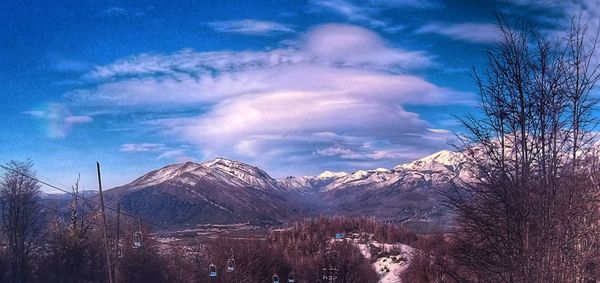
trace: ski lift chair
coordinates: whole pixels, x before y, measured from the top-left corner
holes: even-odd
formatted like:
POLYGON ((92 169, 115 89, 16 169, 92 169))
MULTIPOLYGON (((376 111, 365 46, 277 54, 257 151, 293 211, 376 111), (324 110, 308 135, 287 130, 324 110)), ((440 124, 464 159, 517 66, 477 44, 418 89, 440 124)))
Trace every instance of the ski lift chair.
POLYGON ((294 271, 291 271, 288 275, 288 283, 295 283, 296 281, 296 276, 294 271))
POLYGON ((233 257, 231 259, 230 257, 227 261, 226 267, 227 267, 226 271, 228 272, 232 272, 235 271, 235 261, 233 257))
POLYGON ((142 232, 140 231, 136 231, 133 236, 133 248, 140 248, 142 245, 142 232))
POLYGON ((211 263, 209 266, 209 276, 212 278, 217 277, 217 269, 216 265, 215 265, 211 263))

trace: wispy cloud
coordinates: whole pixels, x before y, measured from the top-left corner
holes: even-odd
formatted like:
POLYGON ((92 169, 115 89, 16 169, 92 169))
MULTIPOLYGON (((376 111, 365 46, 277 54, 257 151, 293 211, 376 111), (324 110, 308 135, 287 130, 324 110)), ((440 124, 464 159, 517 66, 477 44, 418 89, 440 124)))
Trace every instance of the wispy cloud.
POLYGON ((127 8, 115 6, 102 10, 101 14, 102 16, 113 17, 138 17, 143 16, 147 13, 146 12, 140 9, 132 8, 127 8))
POLYGON ((194 158, 188 155, 188 150, 186 149, 172 149, 174 150, 169 150, 164 152, 157 157, 156 160, 169 159, 175 160, 177 162, 183 162, 196 160, 194 158))
POLYGON ((79 115, 73 115, 64 105, 56 103, 52 103, 40 109, 25 111, 22 113, 43 121, 44 125, 43 129, 48 137, 57 139, 64 138, 69 134, 74 126, 80 124, 92 123, 93 119, 91 116, 79 115))
POLYGON ((381 0, 361 1, 339 0, 313 0, 309 2, 309 12, 316 12, 327 11, 336 13, 344 17, 350 22, 367 26, 371 28, 378 29, 387 33, 395 33, 405 28, 401 25, 393 24, 393 20, 382 17, 382 11, 411 8, 420 9, 426 9, 440 7, 439 1, 429 0, 381 0))
POLYGON ((129 144, 122 144, 120 150, 122 152, 153 152, 162 151, 168 149, 164 144, 160 143, 141 143, 137 144, 131 143, 127 143, 129 144))
MULTIPOLYGON (((418 76, 408 74, 410 70, 431 66, 435 63, 426 53, 392 47, 376 33, 361 27, 337 24, 318 26, 302 35, 295 45, 278 49, 248 52, 200 52, 185 50, 171 54, 144 54, 121 59, 109 65, 96 67, 88 76, 98 83, 98 87, 71 92, 67 97, 81 105, 105 109, 114 109, 115 105, 131 107, 137 111, 150 108, 154 111, 178 111, 183 108, 192 110, 192 114, 181 117, 151 119, 139 122, 145 127, 183 143, 192 144, 202 149, 203 157, 226 156, 264 165, 269 169, 297 162, 327 166, 334 162, 350 160, 370 165, 373 160, 399 162, 398 158, 407 158, 409 152, 422 154, 445 146, 446 132, 430 130, 430 125, 415 113, 405 109, 405 105, 434 105, 469 101, 469 94, 437 86, 418 76)), ((179 155, 183 160, 187 155, 185 149, 176 148, 160 151, 160 159, 179 155)), ((130 145, 127 150, 144 150, 155 147, 130 145)))
POLYGON ((375 7, 369 6, 360 6, 345 0, 314 0, 310 2, 313 8, 318 10, 323 9, 334 12, 343 16, 349 21, 355 23, 364 24, 372 28, 382 28, 387 26, 386 22, 381 20, 374 16, 377 10, 375 7))
POLYGON ((456 24, 448 23, 430 23, 419 28, 414 32, 419 34, 430 33, 446 36, 453 39, 476 43, 493 43, 500 39, 500 32, 498 28, 495 24, 481 23, 460 23, 456 24))
POLYGON ((133 78, 137 79, 156 76, 169 77, 179 74, 192 75, 196 77, 207 74, 220 73, 230 73, 254 69, 267 69, 275 66, 305 63, 316 63, 364 69, 388 70, 392 69, 405 70, 427 67, 434 65, 432 57, 423 51, 412 51, 391 47, 378 35, 372 31, 358 26, 339 24, 326 24, 317 27, 302 35, 300 40, 288 48, 275 49, 267 51, 213 52, 197 52, 191 49, 185 49, 172 54, 158 54, 146 53, 121 59, 109 65, 97 66, 85 77, 94 80, 111 80, 121 78, 133 78))
POLYGON ((193 161, 195 158, 191 156, 194 155, 195 150, 191 147, 187 145, 182 145, 175 147, 168 146, 162 143, 127 143, 121 145, 120 150, 122 152, 133 154, 151 154, 156 156, 155 160, 173 160, 177 162, 193 161))
POLYGON ((245 34, 250 35, 272 35, 278 33, 284 33, 295 32, 291 25, 269 21, 265 21, 249 19, 242 20, 220 21, 208 23, 208 27, 209 26, 218 32, 235 33, 245 34))

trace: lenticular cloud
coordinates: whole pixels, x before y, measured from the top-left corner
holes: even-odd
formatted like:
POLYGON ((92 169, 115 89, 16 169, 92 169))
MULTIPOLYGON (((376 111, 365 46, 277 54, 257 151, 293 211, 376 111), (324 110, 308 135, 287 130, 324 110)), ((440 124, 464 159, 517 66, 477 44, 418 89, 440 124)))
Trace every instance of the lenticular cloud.
POLYGON ((163 135, 198 145, 207 157, 218 155, 248 159, 271 158, 279 160, 314 161, 351 159, 357 162, 367 162, 373 160, 402 158, 405 152, 422 153, 424 149, 430 150, 442 147, 446 132, 430 130, 429 124, 417 114, 406 110, 406 105, 435 105, 468 101, 468 94, 440 87, 418 76, 408 74, 412 69, 429 67, 435 65, 424 52, 393 48, 380 36, 365 28, 347 25, 329 24, 312 29, 301 36, 295 43, 284 48, 262 51, 197 52, 189 49, 172 54, 143 54, 119 60, 109 65, 96 67, 87 77, 99 83, 95 88, 78 90, 67 95, 70 99, 80 105, 107 109, 114 104, 120 106, 119 111, 137 111, 151 109, 167 117, 139 121, 146 127, 154 128, 163 135), (172 113, 183 109, 195 114, 180 116, 172 113), (330 148, 344 149, 338 154, 330 148))

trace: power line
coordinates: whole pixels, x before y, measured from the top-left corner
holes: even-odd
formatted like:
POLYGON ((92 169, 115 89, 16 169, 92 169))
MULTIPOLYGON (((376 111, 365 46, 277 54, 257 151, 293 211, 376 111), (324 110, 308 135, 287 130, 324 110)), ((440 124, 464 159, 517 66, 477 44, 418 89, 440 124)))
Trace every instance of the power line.
MULTIPOLYGON (((85 197, 79 195, 67 190, 51 184, 47 182, 43 181, 38 178, 34 177, 1 164, 0 163, 0 168, 1 168, 9 172, 15 173, 27 178, 29 178, 49 187, 68 194, 79 198, 85 201, 92 203, 96 205, 100 205, 100 203, 85 197)), ((157 224, 150 221, 146 220, 141 217, 125 212, 121 211, 120 213, 125 216, 129 217, 135 220, 136 219, 153 226, 177 233, 178 231, 170 228, 163 225, 157 224)), ((114 212, 117 212, 117 209, 105 205, 105 208, 114 212)))

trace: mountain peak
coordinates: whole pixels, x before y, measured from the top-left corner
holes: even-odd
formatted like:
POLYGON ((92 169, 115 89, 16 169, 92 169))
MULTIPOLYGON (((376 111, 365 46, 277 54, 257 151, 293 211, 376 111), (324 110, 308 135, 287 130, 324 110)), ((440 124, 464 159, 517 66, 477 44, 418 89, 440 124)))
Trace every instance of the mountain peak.
POLYGON ((342 177, 349 175, 345 172, 339 172, 325 171, 323 172, 317 176, 317 178, 322 179, 326 179, 342 177))
POLYGON ((406 169, 413 170, 434 170, 432 171, 448 170, 455 171, 460 165, 464 163, 465 159, 464 155, 459 152, 455 152, 447 150, 442 150, 422 158, 409 163, 400 165, 394 168, 396 170, 406 169))
POLYGON ((229 167, 236 165, 241 165, 250 166, 246 164, 239 161, 229 159, 222 157, 218 157, 214 159, 209 161, 204 162, 200 165, 202 165, 206 167, 211 167, 216 165, 220 165, 224 166, 229 167))

